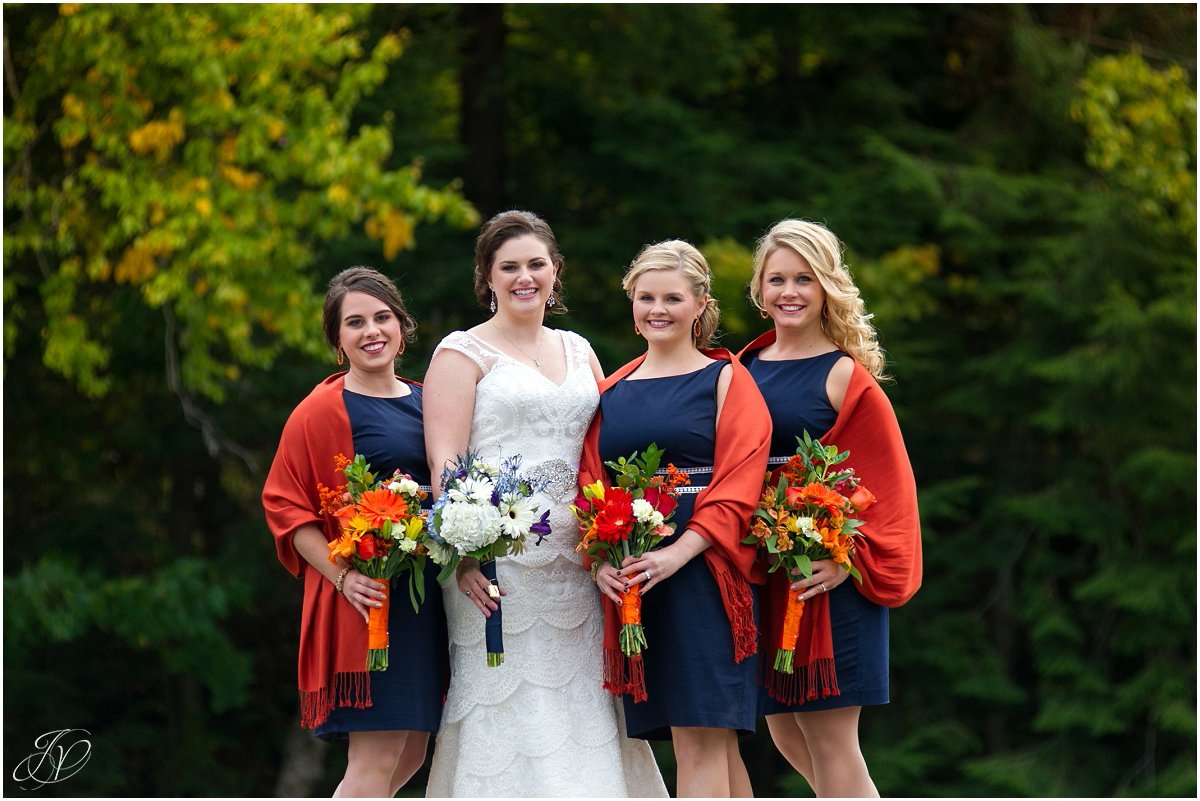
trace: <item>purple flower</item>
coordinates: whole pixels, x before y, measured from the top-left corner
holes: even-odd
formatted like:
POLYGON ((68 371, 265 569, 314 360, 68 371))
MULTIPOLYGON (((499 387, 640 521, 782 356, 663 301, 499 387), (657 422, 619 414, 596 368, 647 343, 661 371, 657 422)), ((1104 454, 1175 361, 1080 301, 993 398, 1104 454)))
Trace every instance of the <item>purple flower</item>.
POLYGON ((540 519, 530 527, 530 532, 539 535, 535 545, 540 545, 543 539, 551 533, 551 528, 548 522, 549 509, 542 514, 540 519))

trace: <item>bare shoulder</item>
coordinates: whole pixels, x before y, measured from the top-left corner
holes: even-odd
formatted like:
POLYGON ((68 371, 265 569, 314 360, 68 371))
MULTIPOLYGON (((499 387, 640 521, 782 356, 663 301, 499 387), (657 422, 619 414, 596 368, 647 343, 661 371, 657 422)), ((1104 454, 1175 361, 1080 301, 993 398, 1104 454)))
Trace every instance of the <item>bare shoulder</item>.
POLYGON ((855 362, 850 356, 844 356, 835 363, 827 378, 826 390, 829 401, 834 410, 840 412, 854 370, 855 362))

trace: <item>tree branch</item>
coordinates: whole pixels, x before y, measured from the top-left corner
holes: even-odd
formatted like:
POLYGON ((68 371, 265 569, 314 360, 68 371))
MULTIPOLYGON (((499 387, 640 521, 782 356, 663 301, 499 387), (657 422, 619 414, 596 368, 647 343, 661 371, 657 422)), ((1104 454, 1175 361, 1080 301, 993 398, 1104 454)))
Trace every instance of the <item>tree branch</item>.
POLYGON ((196 405, 191 397, 183 387, 179 367, 179 356, 175 339, 175 323, 173 314, 169 305, 165 303, 162 308, 166 324, 165 345, 166 366, 168 385, 179 399, 187 422, 201 431, 209 455, 215 457, 221 450, 225 450, 238 457, 254 475, 259 475, 258 462, 254 455, 224 434, 213 418, 196 405))

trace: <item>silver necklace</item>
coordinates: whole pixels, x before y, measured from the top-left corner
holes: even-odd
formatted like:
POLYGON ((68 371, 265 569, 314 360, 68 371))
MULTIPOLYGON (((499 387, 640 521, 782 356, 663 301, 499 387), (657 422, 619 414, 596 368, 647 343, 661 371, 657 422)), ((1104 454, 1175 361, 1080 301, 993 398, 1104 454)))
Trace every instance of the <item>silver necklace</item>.
POLYGON ((507 341, 515 347, 527 357, 532 360, 536 368, 540 371, 540 360, 542 344, 542 333, 540 327, 537 339, 537 357, 530 354, 523 348, 514 341, 493 321, 492 324, 503 337, 507 341))

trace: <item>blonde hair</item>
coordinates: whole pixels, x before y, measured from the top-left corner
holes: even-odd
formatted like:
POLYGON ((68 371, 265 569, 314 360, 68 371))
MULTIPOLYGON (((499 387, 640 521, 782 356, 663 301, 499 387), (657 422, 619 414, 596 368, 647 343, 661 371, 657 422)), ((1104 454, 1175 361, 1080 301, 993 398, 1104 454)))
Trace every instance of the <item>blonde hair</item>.
POLYGON ((707 297, 707 302, 699 317, 699 335, 692 334, 694 343, 697 347, 709 347, 718 326, 720 314, 717 301, 711 294, 711 274, 705 258, 693 245, 681 240, 668 240, 643 247, 627 271, 621 284, 628 297, 632 300, 634 287, 638 279, 646 272, 658 270, 673 270, 683 275, 697 301, 707 297))
POLYGON ((843 258, 843 244, 829 229, 817 223, 804 220, 786 219, 775 224, 758 242, 754 259, 754 268, 749 287, 750 296, 755 306, 763 310, 762 282, 767 258, 780 248, 788 248, 803 258, 814 272, 826 295, 821 324, 823 333, 838 347, 853 357, 878 380, 888 380, 885 370, 885 355, 878 341, 877 331, 870 321, 873 315, 866 313, 865 305, 843 258))

